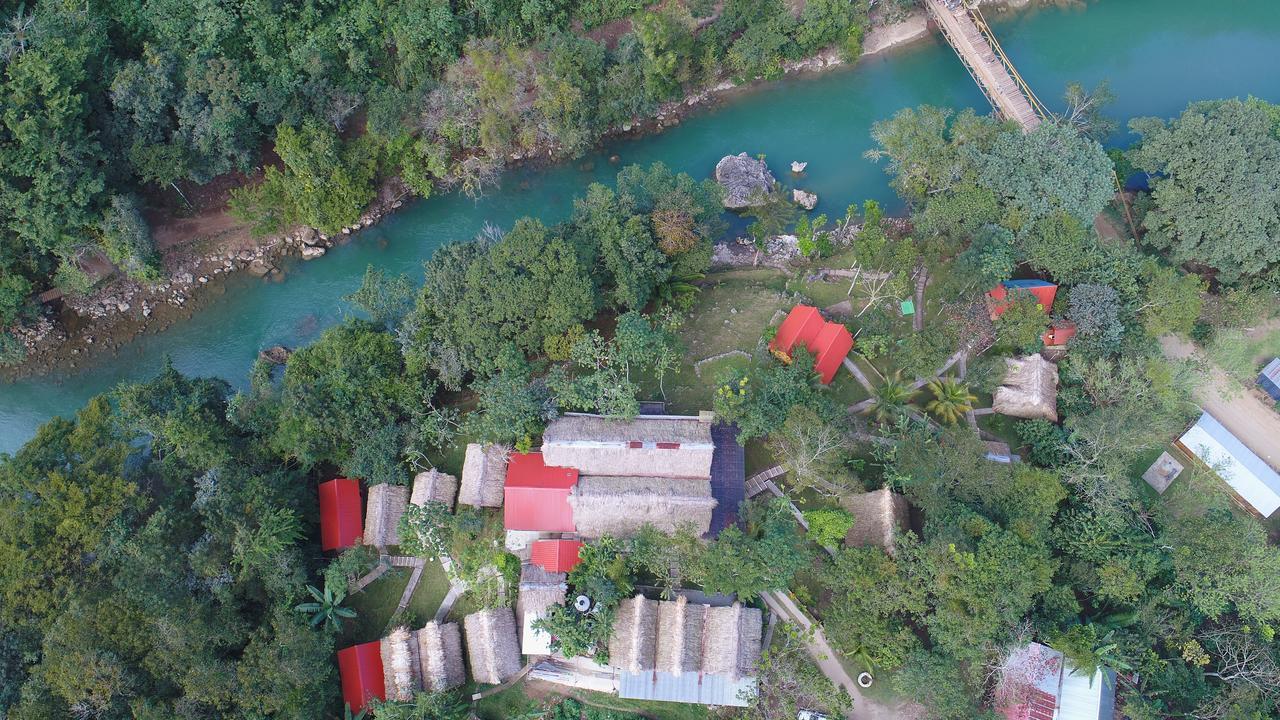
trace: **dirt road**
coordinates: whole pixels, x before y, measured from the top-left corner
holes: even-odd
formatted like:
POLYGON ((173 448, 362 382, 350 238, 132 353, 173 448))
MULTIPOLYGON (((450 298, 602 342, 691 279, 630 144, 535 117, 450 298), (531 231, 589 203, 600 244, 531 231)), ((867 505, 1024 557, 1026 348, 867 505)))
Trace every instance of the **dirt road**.
POLYGON ((1170 335, 1159 338, 1164 354, 1171 359, 1193 359, 1203 364, 1207 371, 1195 392, 1196 401, 1250 449, 1274 469, 1280 472, 1280 415, 1244 389, 1234 380, 1205 357, 1191 341, 1170 335))

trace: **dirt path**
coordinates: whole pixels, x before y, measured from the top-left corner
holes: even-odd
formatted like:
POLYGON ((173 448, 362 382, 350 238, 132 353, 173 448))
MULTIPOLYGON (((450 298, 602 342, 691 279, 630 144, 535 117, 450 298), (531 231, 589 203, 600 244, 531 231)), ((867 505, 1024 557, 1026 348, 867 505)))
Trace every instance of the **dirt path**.
POLYGON ((1250 449, 1276 470, 1280 472, 1280 415, 1248 392, 1213 363, 1192 343, 1176 336, 1166 335, 1160 341, 1164 354, 1171 359, 1193 359, 1202 363, 1208 371, 1194 393, 1197 402, 1250 449))
POLYGON ((762 594, 763 600, 774 614, 807 630, 813 629, 812 639, 807 644, 808 652, 823 673, 836 686, 845 690, 853 700, 853 708, 847 716, 850 720, 916 720, 924 716, 921 707, 906 702, 891 706, 882 704, 863 695, 862 690, 839 661, 836 653, 830 645, 821 626, 813 621, 784 593, 770 591, 762 594))

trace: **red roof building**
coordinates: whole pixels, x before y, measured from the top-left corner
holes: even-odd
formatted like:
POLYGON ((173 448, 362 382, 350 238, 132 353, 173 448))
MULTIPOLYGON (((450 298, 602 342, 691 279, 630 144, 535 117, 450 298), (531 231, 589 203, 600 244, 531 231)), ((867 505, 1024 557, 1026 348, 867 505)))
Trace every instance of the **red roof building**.
POLYGON ((580 540, 538 540, 533 543, 531 549, 531 562, 550 572, 557 573, 567 573, 572 571, 579 561, 579 552, 583 544, 580 540))
POLYGON ((783 321, 770 345, 771 351, 789 361, 793 348, 798 344, 805 346, 814 357, 814 368, 824 384, 829 384, 853 346, 853 337, 844 325, 826 321, 815 307, 797 304, 783 321))
POLYGON ((571 491, 578 481, 578 469, 545 465, 541 452, 527 453, 512 453, 508 463, 504 491, 504 527, 508 530, 551 532, 574 532, 576 528, 571 507, 568 502, 571 491))
POLYGON ((381 652, 381 643, 377 640, 341 649, 337 654, 344 702, 349 705, 353 713, 357 713, 364 709, 371 699, 386 699, 381 652))
POLYGON ((1021 291, 1031 293, 1047 314, 1051 311, 1056 295, 1057 285, 1043 280, 1026 279, 1024 280, 1008 280, 1001 283, 987 293, 988 297, 992 299, 991 310, 992 319, 1000 316, 1008 307, 1008 299, 1010 292, 1021 291))
POLYGON ((345 549, 360 543, 363 536, 362 520, 363 516, 359 481, 354 479, 340 478, 319 484, 319 499, 321 530, 321 547, 324 551, 345 549))
POLYGON ((1077 329, 1075 324, 1071 322, 1056 322, 1042 335, 1042 340, 1047 347, 1056 347, 1065 346, 1071 338, 1075 336, 1077 329))

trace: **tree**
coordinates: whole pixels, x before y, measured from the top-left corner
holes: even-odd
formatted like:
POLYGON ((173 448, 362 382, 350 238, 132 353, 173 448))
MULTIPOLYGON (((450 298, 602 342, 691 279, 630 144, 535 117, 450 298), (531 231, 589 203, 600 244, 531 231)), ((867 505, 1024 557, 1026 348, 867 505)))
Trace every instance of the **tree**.
POLYGON ((789 472, 791 488, 797 492, 813 489, 822 494, 836 496, 846 492, 852 478, 844 463, 846 459, 846 444, 845 431, 835 423, 822 417, 810 407, 798 405, 790 409, 782 426, 770 435, 768 446, 774 457, 789 472))
POLYGON ((1114 193, 1111 163, 1098 142, 1079 135, 1074 129, 1054 123, 1043 123, 1027 134, 1018 130, 1001 132, 988 152, 967 149, 976 168, 980 184, 992 190, 1000 201, 1025 224, 1062 212, 1086 225, 1109 203, 1114 193))
POLYGON ((344 300, 351 303, 366 313, 372 323, 390 329, 397 327, 412 307, 414 298, 414 291, 407 275, 400 275, 389 279, 384 271, 371 265, 367 266, 360 288, 355 293, 345 296, 344 300))
POLYGON ((1206 284, 1197 276, 1181 272, 1152 259, 1143 263, 1142 272, 1145 295, 1142 303, 1137 309, 1137 314, 1148 334, 1155 338, 1170 333, 1189 335, 1200 315, 1206 284))
POLYGON ((753 599, 763 591, 787 588, 796 573, 808 564, 812 556, 785 499, 776 499, 767 503, 747 506, 748 526, 746 532, 736 525, 730 525, 688 563, 689 579, 712 593, 732 593, 744 600, 753 599))
POLYGON ((300 613, 309 614, 311 627, 316 627, 323 624, 325 628, 336 631, 341 629, 341 620, 356 617, 356 610, 340 606, 347 592, 341 587, 336 589, 327 581, 323 592, 311 584, 306 585, 306 589, 314 600, 296 605, 294 610, 300 613))
POLYGON ((966 413, 972 410, 973 404, 977 401, 977 397, 970 392, 968 386, 962 384, 953 378, 949 377, 944 379, 936 378, 928 382, 927 386, 935 398, 926 404, 925 409, 949 423, 954 424, 966 413))
POLYGON ((877 122, 872 128, 871 136, 880 147, 866 152, 867 157, 875 162, 887 158, 886 172, 893 176, 892 187, 908 202, 922 204, 932 195, 948 192, 964 183, 976 180, 971 156, 961 150, 976 143, 975 154, 987 148, 998 125, 989 118, 980 118, 970 109, 953 118, 953 111, 926 105, 900 110, 891 120, 877 122))
POLYGON ((644 55, 643 71, 649 96, 658 100, 664 100, 674 95, 689 78, 688 58, 692 55, 694 20, 683 5, 670 5, 660 10, 644 12, 634 20, 634 30, 644 55))
POLYGON ((903 380, 901 370, 895 370, 875 392, 864 412, 873 416, 878 422, 886 424, 893 424, 910 410, 914 398, 918 394, 918 390, 909 383, 903 380))
POLYGON ((846 715, 852 707, 852 701, 843 689, 835 686, 820 672, 807 653, 807 634, 800 628, 787 622, 777 627, 771 645, 764 650, 756 670, 758 678, 758 693, 752 697, 744 715, 751 720, 777 720, 781 718, 796 718, 801 711, 818 712, 834 717, 846 715))
POLYGON ((785 232, 793 223, 799 211, 795 203, 785 195, 780 185, 776 183, 773 188, 752 198, 750 206, 741 214, 754 220, 746 229, 756 248, 754 263, 758 263, 760 254, 767 246, 769 240, 785 232))
POLYGON ((927 589, 913 574, 913 568, 898 561, 878 548, 842 548, 819 576, 823 587, 831 594, 829 603, 822 613, 823 626, 837 649, 848 658, 859 656, 867 668, 892 670, 902 666, 910 652, 920 645, 909 624, 925 612, 927 589))
POLYGON ((964 720, 983 717, 975 700, 981 695, 972 680, 959 662, 939 653, 922 650, 913 651, 902 669, 894 678, 893 686, 899 693, 913 697, 927 707, 933 716, 941 720, 964 720))
POLYGON ((1091 352, 1100 353, 1115 352, 1124 332, 1124 326, 1120 319, 1121 308, 1117 292, 1109 286, 1086 283, 1071 287, 1067 317, 1076 325, 1078 335, 1073 340, 1073 344, 1091 352))
POLYGON ((834 406, 830 399, 818 390, 811 357, 805 349, 801 348, 796 350, 790 363, 772 363, 747 370, 733 370, 718 379, 713 404, 716 414, 726 421, 736 423, 739 428, 738 442, 744 444, 751 438, 766 436, 783 426, 792 408, 801 405, 812 408, 821 415, 834 417, 834 406))
POLYGON ((1165 541, 1172 546, 1174 578, 1171 589, 1198 611, 1214 620, 1235 611, 1244 621, 1254 623, 1275 623, 1280 617, 1280 554, 1280 550, 1267 544, 1265 530, 1257 524, 1226 509, 1211 509, 1203 512, 1189 514, 1167 524, 1164 530, 1165 541))
POLYGON ((136 198, 122 195, 113 195, 101 225, 103 247, 108 257, 130 277, 153 282, 159 278, 159 269, 150 229, 143 218, 136 198))
POLYGON ((466 417, 465 427, 467 434, 483 442, 514 444, 518 442, 531 442, 533 437, 537 436, 547 421, 555 416, 555 409, 546 381, 533 377, 533 369, 518 350, 509 345, 501 351, 497 370, 492 374, 473 383, 471 387, 477 396, 476 410, 466 417))
POLYGON ((1280 140, 1274 132, 1275 122, 1269 105, 1263 101, 1234 99, 1190 104, 1180 117, 1167 122, 1153 117, 1131 120, 1130 129, 1141 136, 1141 141, 1130 154, 1133 164, 1150 176, 1152 207, 1142 221, 1147 231, 1143 241, 1168 252, 1176 263, 1198 262, 1217 271, 1221 280, 1229 284, 1264 273, 1280 262, 1280 248, 1273 240, 1280 232, 1280 140))
POLYGON ((843 542, 848 532, 855 525, 855 518, 848 511, 838 508, 820 508, 803 512, 808 527, 807 535, 810 540, 823 547, 830 548, 839 547, 843 542))
POLYGON ((1002 350, 1025 354, 1038 351, 1042 345, 1042 336, 1049 324, 1049 308, 1044 308, 1030 292, 1014 292, 1008 299, 1001 314, 995 319, 996 339, 997 347, 1002 350))

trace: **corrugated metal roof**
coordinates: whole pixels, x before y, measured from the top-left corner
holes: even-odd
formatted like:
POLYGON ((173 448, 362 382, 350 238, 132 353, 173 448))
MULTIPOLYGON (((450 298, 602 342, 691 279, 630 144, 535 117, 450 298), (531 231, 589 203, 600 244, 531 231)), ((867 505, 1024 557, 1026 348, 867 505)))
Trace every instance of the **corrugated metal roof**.
POLYGON ((1068 671, 1062 677, 1059 705, 1057 720, 1111 720, 1114 714, 1114 695, 1108 691, 1108 678, 1104 678, 1104 671, 1098 670, 1091 678, 1068 671))
POLYGON ((1204 412, 1196 424, 1179 439, 1179 443, 1213 469, 1243 499, 1264 517, 1268 517, 1280 507, 1280 475, 1247 447, 1208 412, 1204 412))
POLYGON ((359 543, 363 536, 362 508, 359 481, 354 479, 338 478, 320 484, 318 488, 321 529, 321 549, 327 551, 351 547, 359 543))
POLYGON ((342 649, 337 654, 344 702, 350 706, 353 712, 360 712, 372 698, 385 699, 386 695, 384 684, 383 668, 379 641, 376 640, 342 649))
POLYGON ((674 673, 649 671, 641 672, 623 672, 619 673, 619 698, 628 699, 651 700, 709 705, 747 707, 757 690, 756 678, 743 678, 736 680, 724 675, 702 674, 695 672, 674 673))

